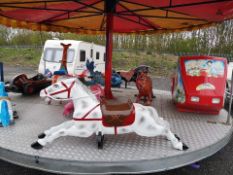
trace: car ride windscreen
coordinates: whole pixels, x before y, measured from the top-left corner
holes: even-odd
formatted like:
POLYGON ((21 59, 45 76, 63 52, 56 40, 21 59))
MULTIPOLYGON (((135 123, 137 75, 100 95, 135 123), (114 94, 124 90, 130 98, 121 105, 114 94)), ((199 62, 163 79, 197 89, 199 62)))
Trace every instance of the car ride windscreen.
POLYGON ((225 64, 224 66, 224 61, 220 60, 214 60, 204 59, 200 59, 198 60, 185 60, 185 69, 186 75, 194 77, 203 77, 203 76, 216 78, 223 77, 224 75, 224 70, 225 64))

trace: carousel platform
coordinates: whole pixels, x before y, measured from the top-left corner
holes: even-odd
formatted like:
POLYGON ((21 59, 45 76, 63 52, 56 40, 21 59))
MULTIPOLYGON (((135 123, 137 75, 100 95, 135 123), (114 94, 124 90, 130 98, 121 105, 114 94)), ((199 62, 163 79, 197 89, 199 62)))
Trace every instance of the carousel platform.
MULTIPOLYGON (((13 100, 16 104, 15 108, 18 113, 20 118, 16 120, 15 124, 7 128, 0 128, 0 159, 14 163, 23 166, 53 172, 68 174, 108 174, 117 173, 128 174, 156 172, 172 169, 190 164, 210 156, 217 152, 228 143, 232 134, 232 125, 225 125, 217 122, 225 122, 227 117, 227 111, 221 110, 220 115, 206 115, 190 113, 181 113, 177 111, 171 100, 171 96, 169 92, 165 91, 154 90, 155 98, 153 104, 160 116, 169 121, 172 132, 176 133, 189 148, 187 151, 179 151, 172 148, 171 143, 163 137, 156 137, 150 138, 138 136, 135 133, 123 135, 106 135, 105 140, 104 147, 101 151, 97 148, 96 139, 94 135, 88 138, 68 137, 63 137, 56 140, 39 151, 35 150, 30 147, 31 143, 37 139, 38 134, 51 127, 59 124, 69 119, 62 117, 63 106, 59 105, 47 105, 37 96, 26 97, 19 94, 10 94, 13 100), (216 121, 216 123, 211 123, 207 121, 216 121)), ((119 98, 134 97, 135 89, 116 89, 112 92, 119 98)))

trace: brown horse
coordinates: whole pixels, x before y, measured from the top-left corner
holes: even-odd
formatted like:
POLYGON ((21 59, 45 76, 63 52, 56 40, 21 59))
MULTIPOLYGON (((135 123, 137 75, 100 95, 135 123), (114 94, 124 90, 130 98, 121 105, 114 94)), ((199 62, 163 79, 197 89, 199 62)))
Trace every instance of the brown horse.
POLYGON ((139 93, 137 97, 136 102, 139 102, 142 96, 143 97, 145 98, 145 104, 147 105, 151 105, 152 101, 153 94, 152 89, 152 82, 151 78, 146 74, 148 73, 141 72, 138 76, 136 80, 136 86, 139 92, 139 93))

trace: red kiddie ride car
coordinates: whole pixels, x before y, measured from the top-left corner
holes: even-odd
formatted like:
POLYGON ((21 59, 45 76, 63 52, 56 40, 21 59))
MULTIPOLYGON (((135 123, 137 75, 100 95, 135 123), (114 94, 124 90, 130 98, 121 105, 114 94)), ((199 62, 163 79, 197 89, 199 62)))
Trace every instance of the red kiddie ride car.
POLYGON ((194 112, 210 114, 218 114, 222 108, 224 104, 224 98, 227 74, 227 60, 224 58, 209 56, 184 56, 179 59, 178 64, 178 70, 176 74, 172 79, 172 98, 175 103, 178 110, 185 112, 194 112))

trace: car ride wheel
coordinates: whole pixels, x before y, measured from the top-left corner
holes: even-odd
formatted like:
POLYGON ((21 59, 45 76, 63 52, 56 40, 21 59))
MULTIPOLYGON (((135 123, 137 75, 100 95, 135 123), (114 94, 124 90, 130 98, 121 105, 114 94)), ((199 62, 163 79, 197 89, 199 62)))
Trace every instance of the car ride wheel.
POLYGON ((23 89, 23 94, 28 95, 30 95, 34 93, 34 89, 32 85, 28 84, 26 84, 23 89))

